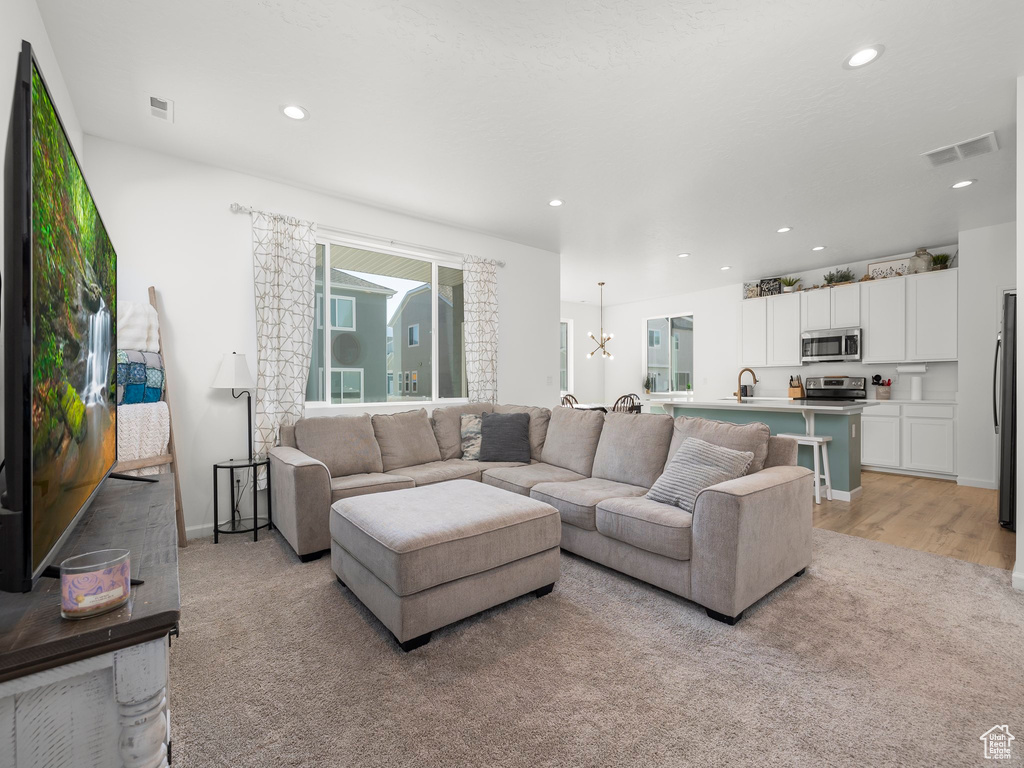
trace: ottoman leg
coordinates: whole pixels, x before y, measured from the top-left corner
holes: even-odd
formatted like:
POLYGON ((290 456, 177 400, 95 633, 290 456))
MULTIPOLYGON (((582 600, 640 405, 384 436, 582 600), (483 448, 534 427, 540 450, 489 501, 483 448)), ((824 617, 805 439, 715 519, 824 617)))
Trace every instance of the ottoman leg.
POLYGON ((715 620, 726 624, 733 627, 743 616, 742 610, 737 616, 730 616, 714 611, 710 608, 706 608, 706 614, 711 618, 715 620))
POLYGON ((324 553, 323 551, 319 551, 321 552, 316 552, 299 555, 300 562, 305 563, 317 560, 321 558, 324 553))
POLYGON ((346 586, 344 582, 339 575, 338 577, 337 575, 337 582, 343 586, 343 587, 347 587, 346 586))
POLYGON ((398 644, 402 651, 407 653, 420 647, 428 643, 431 639, 432 633, 429 632, 404 642, 399 642, 398 644))
POLYGON ((533 591, 535 595, 538 599, 539 598, 549 594, 553 591, 554 583, 552 583, 533 591))

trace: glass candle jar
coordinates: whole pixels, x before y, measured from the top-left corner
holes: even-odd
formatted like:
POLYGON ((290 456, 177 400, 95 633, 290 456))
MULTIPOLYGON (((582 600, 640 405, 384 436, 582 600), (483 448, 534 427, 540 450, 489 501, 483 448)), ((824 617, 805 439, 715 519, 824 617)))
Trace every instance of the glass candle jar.
POLYGON ((61 616, 67 619, 81 619, 111 611, 125 604, 130 596, 130 568, 129 551, 110 549, 84 554, 66 559, 60 564, 61 580, 61 616))

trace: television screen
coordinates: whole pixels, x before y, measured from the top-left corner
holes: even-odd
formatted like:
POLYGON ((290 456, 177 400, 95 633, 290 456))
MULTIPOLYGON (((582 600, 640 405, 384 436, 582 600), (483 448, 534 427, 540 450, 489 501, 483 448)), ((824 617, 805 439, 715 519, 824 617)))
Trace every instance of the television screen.
POLYGON ((32 573, 39 568, 116 462, 116 348, 114 319, 116 315, 116 255, 48 91, 33 58, 31 70, 31 372, 31 485, 32 573))

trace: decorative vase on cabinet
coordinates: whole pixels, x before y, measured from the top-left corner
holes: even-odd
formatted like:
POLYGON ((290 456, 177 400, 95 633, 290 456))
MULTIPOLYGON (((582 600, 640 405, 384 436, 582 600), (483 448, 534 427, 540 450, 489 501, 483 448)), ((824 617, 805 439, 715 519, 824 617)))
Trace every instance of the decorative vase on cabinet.
POLYGON ((926 248, 918 248, 915 253, 910 259, 907 274, 917 274, 927 272, 931 269, 932 260, 932 256, 926 248))

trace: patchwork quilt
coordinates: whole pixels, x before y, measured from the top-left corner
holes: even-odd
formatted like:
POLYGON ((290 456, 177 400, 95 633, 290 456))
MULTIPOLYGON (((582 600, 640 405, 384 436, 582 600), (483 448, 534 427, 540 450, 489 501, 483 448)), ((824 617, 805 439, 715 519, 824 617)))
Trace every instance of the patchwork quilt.
POLYGON ((117 404, 155 403, 162 400, 165 382, 164 366, 160 353, 118 349, 117 353, 116 370, 117 392, 117 404))

